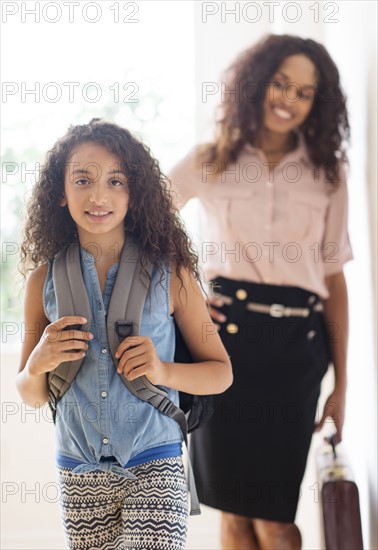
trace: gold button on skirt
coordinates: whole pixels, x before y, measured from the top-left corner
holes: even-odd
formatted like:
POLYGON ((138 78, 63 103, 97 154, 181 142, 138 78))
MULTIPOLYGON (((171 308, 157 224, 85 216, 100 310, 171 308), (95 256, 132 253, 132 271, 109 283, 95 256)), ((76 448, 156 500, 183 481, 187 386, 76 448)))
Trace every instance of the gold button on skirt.
POLYGON ((238 299, 241 300, 245 300, 247 297, 247 292, 243 289, 238 289, 235 294, 238 299))
POLYGON ((239 329, 237 325, 233 323, 228 323, 226 327, 227 332, 231 334, 235 334, 237 333, 239 329))

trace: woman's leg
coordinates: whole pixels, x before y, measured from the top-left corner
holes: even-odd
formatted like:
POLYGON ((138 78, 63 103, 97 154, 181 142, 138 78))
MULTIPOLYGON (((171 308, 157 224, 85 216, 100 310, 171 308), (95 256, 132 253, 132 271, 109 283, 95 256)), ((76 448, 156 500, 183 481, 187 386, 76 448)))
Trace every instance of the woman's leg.
POLYGON ((222 550, 258 550, 259 548, 254 531, 254 527, 250 518, 225 512, 221 512, 221 546, 222 550))
POLYGON ((124 501, 122 514, 123 518, 126 548, 149 550, 184 550, 186 541, 188 516, 187 485, 181 456, 179 457, 158 459, 129 469, 137 476, 137 480, 132 483, 124 501))
POLYGON ((260 550, 301 550, 301 536, 298 527, 293 523, 281 523, 258 519, 254 519, 253 524, 258 541, 260 550))
POLYGON ((61 492, 61 510, 67 545, 69 549, 76 550, 117 550, 125 549, 121 512, 122 508, 122 496, 125 479, 105 472, 94 472, 73 474, 70 469, 59 468, 58 472, 61 492))

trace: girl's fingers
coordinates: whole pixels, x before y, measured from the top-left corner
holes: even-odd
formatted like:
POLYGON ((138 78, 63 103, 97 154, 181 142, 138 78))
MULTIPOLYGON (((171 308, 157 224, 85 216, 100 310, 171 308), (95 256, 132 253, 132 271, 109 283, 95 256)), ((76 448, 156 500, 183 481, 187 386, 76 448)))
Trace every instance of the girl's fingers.
POLYGON ((90 346, 85 342, 81 340, 66 340, 68 341, 63 341, 59 347, 61 352, 62 351, 67 351, 77 349, 83 350, 87 350, 90 346))
POLYGON ((82 325, 86 320, 85 318, 78 316, 67 316, 61 318, 47 326, 45 330, 43 335, 46 340, 52 342, 72 337, 73 332, 80 334, 80 339, 85 338, 86 333, 82 331, 76 329, 82 325), (68 327, 72 326, 71 331, 68 327), (67 336, 63 333, 67 332, 67 336))
POLYGON ((80 330, 82 324, 88 322, 84 317, 76 316, 65 316, 50 324, 44 331, 44 338, 51 343, 56 342, 76 339, 79 340, 91 340, 95 337, 92 333, 80 330))
POLYGON ((146 367, 147 366, 143 365, 139 367, 134 369, 127 375, 124 376, 130 381, 134 380, 144 375, 146 375, 147 371, 146 367))
POLYGON ((121 351, 120 355, 127 360, 141 355, 147 352, 148 349, 145 343, 143 343, 137 346, 134 346, 124 350, 124 352, 121 351))
POLYGON ((70 351, 72 352, 63 352, 59 354, 59 358, 60 360, 59 364, 64 362, 71 361, 75 361, 81 359, 86 356, 84 351, 80 351, 76 352, 70 351))
POLYGON ((129 354, 130 350, 123 354, 121 358, 118 363, 117 370, 118 372, 123 371, 126 369, 129 370, 134 367, 144 364, 149 358, 146 350, 140 352, 142 353, 134 354, 131 358, 129 354))
POLYGON ((65 316, 52 323, 51 326, 55 326, 58 330, 61 330, 71 325, 83 324, 87 322, 87 319, 81 316, 65 316))
POLYGON ((120 360, 117 367, 117 371, 127 373, 134 368, 146 363, 146 357, 145 353, 140 354, 131 358, 126 356, 127 355, 123 355, 120 360))
POLYGON ((59 352, 51 355, 51 365, 47 372, 52 371, 56 368, 62 363, 75 361, 83 359, 86 355, 85 350, 81 350, 75 351, 71 348, 69 351, 59 350, 59 352))
POLYGON ((59 335, 59 340, 61 341, 72 340, 92 340, 94 336, 92 333, 78 330, 73 330, 67 329, 69 330, 63 330, 58 333, 59 335))
POLYGON ((147 339, 146 337, 138 336, 134 336, 130 337, 127 337, 118 347, 116 351, 115 356, 116 358, 121 357, 121 356, 125 351, 130 350, 130 348, 136 349, 140 348, 141 345, 145 343, 147 339))

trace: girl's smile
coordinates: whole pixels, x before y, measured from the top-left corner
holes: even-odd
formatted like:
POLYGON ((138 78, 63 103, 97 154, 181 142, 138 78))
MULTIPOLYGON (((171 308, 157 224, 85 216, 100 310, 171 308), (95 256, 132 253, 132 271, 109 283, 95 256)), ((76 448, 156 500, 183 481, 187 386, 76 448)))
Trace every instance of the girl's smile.
POLYGON ((95 222, 95 223, 99 223, 103 222, 109 218, 112 213, 111 211, 95 210, 91 209, 93 210, 86 212, 88 218, 95 222))

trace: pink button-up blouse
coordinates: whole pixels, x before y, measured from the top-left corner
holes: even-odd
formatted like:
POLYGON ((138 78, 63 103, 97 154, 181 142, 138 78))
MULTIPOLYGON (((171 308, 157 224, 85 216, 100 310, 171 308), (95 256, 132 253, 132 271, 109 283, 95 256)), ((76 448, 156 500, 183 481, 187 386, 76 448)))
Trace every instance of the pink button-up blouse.
POLYGON ((316 293, 325 300, 329 295, 324 277, 340 272, 346 262, 353 258, 347 227, 348 199, 344 166, 340 166, 341 181, 336 191, 326 182, 324 171, 311 166, 303 136, 299 134, 298 146, 275 165, 269 165, 262 151, 250 145, 246 145, 235 162, 228 165, 226 170, 214 177, 215 163, 209 162, 197 163, 197 147, 174 167, 169 176, 178 196, 177 206, 181 207, 191 198, 198 197, 200 203, 202 242, 200 257, 205 275, 208 280, 218 276, 258 283, 296 286, 316 293))

